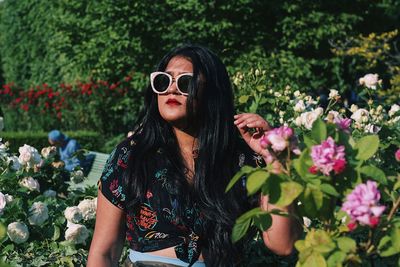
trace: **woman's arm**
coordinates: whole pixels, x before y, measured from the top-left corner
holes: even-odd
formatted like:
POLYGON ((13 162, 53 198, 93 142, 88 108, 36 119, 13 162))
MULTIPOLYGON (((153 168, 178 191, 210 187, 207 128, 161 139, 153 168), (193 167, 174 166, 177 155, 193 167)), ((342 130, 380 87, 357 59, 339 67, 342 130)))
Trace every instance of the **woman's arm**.
MULTIPOLYGON (((272 224, 270 228, 262 233, 264 244, 272 251, 276 254, 281 255, 289 255, 293 250, 294 244, 296 240, 300 237, 302 229, 301 225, 295 218, 291 216, 285 217, 286 216, 276 215, 272 214, 272 224)), ((287 207, 282 208, 274 205, 270 204, 268 200, 268 196, 261 196, 260 205, 261 209, 265 211, 270 211, 276 209, 285 212, 292 215, 294 211, 293 204, 287 207)))
POLYGON ((109 267, 114 266, 118 266, 118 262, 123 248, 125 237, 125 215, 124 211, 118 208, 111 203, 104 197, 100 190, 98 192, 97 205, 95 229, 89 252, 87 267, 101 267, 105 266, 109 267))
MULTIPOLYGON (((288 255, 293 251, 294 243, 300 236, 302 231, 301 224, 292 216, 283 216, 272 214, 272 224, 270 228, 263 232, 263 239, 265 244, 270 250, 279 255, 288 255)), ((264 132, 269 130, 271 128, 266 121, 259 115, 250 113, 245 113, 243 114, 235 115, 234 122, 243 138, 252 150, 262 156, 266 164, 270 164, 272 167, 272 172, 277 173, 281 172, 281 165, 267 150, 262 148, 260 144, 260 140, 264 134, 264 132), (250 132, 250 128, 257 129, 254 133, 250 132)), ((278 207, 269 203, 268 196, 261 196, 260 203, 261 210, 269 211, 276 209, 291 214, 295 213, 294 212, 293 204, 287 207, 278 207)))

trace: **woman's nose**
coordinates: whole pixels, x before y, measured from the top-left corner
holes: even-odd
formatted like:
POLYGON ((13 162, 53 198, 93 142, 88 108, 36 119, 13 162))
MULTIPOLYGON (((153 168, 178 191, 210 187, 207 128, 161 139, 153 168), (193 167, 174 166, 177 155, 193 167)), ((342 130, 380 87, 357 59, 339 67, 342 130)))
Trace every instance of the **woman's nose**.
POLYGON ((177 87, 177 85, 175 79, 173 79, 171 84, 170 87, 169 87, 167 92, 170 93, 176 93, 178 92, 177 87))

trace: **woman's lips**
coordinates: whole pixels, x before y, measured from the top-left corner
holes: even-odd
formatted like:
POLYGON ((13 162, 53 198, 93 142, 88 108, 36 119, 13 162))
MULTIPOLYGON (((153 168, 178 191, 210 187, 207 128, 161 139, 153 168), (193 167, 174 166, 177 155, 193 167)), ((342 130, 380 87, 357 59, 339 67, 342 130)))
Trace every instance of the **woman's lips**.
POLYGON ((175 99, 168 99, 166 102, 167 105, 181 105, 181 103, 175 99))

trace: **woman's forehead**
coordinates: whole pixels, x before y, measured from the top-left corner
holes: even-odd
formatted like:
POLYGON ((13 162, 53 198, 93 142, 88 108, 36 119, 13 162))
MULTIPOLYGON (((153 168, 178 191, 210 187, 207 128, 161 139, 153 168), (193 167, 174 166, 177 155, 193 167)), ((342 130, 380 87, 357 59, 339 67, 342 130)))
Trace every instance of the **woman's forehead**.
POLYGON ((193 73, 193 65, 190 60, 189 60, 184 57, 176 56, 177 57, 173 57, 168 63, 166 67, 165 72, 176 75, 189 72, 189 73, 193 73))

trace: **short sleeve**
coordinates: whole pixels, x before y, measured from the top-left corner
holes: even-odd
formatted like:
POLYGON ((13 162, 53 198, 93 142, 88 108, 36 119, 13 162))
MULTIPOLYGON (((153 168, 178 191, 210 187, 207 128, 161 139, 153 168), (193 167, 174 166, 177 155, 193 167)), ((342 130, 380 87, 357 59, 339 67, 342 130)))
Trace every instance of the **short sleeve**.
POLYGON ((244 141, 242 141, 239 146, 238 161, 238 167, 240 168, 246 165, 249 166, 256 168, 257 167, 264 167, 266 166, 265 162, 263 158, 260 154, 255 153, 244 141))
POLYGON ((128 164, 130 152, 130 145, 125 140, 113 150, 110 155, 106 163, 100 179, 99 178, 98 184, 99 188, 102 193, 112 204, 121 209, 125 211, 126 193, 124 186, 123 178, 127 171, 128 164))
MULTIPOLYGON (((253 151, 247 144, 247 143, 242 140, 240 141, 238 148, 238 169, 242 168, 244 166, 249 166, 254 168, 258 168, 265 167, 266 165, 264 160, 261 155, 258 154, 253 151)), ((240 183, 242 192, 242 196, 245 201, 250 204, 250 206, 254 207, 257 205, 257 201, 258 197, 255 195, 251 197, 247 197, 247 191, 246 187, 247 175, 243 175, 241 178, 240 183)))

